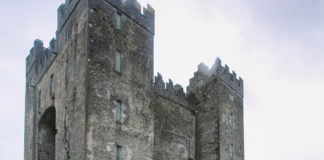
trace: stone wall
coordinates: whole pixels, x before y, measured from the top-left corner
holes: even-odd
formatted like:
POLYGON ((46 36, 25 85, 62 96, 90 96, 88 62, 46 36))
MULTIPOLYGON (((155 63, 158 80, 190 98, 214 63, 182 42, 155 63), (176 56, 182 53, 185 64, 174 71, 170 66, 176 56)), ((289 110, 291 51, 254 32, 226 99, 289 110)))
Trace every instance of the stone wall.
POLYGON ((165 98, 158 95, 154 95, 152 101, 152 109, 154 113, 154 160, 174 160, 178 159, 183 160, 190 158, 193 158, 194 152, 195 129, 194 128, 195 117, 192 113, 181 106, 165 98))
POLYGON ((197 139, 196 148, 197 152, 196 157, 199 160, 219 159, 220 160, 244 160, 244 154, 243 107, 243 81, 241 78, 237 79, 235 72, 229 73, 229 69, 228 66, 222 67, 219 59, 217 59, 213 67, 210 69, 203 64, 199 64, 197 73, 195 72, 194 77, 190 80, 190 84, 187 89, 188 100, 193 106, 192 108, 197 116, 197 139))
POLYGON ((149 32, 135 20, 128 16, 123 8, 115 8, 111 1, 100 0, 89 2, 89 38, 88 69, 88 80, 87 93, 88 119, 87 138, 88 142, 87 147, 87 158, 92 159, 114 159, 117 153, 115 148, 119 147, 122 160, 140 159, 149 160, 153 160, 153 116, 149 106, 149 98, 151 94, 151 87, 153 75, 153 34, 149 32), (121 72, 115 71, 116 59, 116 52, 121 53, 121 72), (116 121, 117 112, 116 109, 117 102, 121 104, 121 122, 116 121), (121 28, 117 29, 117 16, 119 13, 121 17, 121 28))
MULTIPOLYGON (((55 49, 53 44, 49 49, 45 49, 41 40, 35 40, 34 45, 26 59, 26 90, 25 113, 25 156, 29 159, 35 159, 36 154, 37 138, 36 134, 38 129, 37 116, 38 112, 39 104, 38 98, 40 93, 36 88, 40 80, 48 69, 56 57, 56 52, 54 52, 55 49)), ((52 42, 56 43, 54 40, 52 42)))
POLYGON ((44 48, 42 41, 36 40, 26 60, 25 160, 33 160, 38 158, 53 159, 53 150, 57 159, 63 160, 96 159, 106 159, 113 160, 119 152, 122 160, 142 159, 147 160, 215 160, 244 160, 243 107, 243 78, 237 78, 235 72, 230 73, 227 65, 223 66, 218 58, 213 67, 209 69, 206 65, 200 64, 185 93, 182 86, 178 84, 174 85, 171 79, 166 84, 159 73, 153 81, 154 33, 154 9, 149 5, 141 11, 141 7, 136 0, 68 0, 58 10, 58 27, 56 39, 51 40, 49 48, 44 48), (46 120, 46 113, 54 108, 55 116, 50 120, 46 120), (39 154, 40 149, 46 152, 39 154), (120 63, 120 71, 116 69, 120 63))
POLYGON ((182 87, 178 84, 174 86, 172 80, 165 84, 160 73, 155 79, 155 81, 153 89, 154 93, 151 99, 150 109, 153 110, 154 118, 154 160, 167 160, 174 159, 186 160, 190 158, 194 158, 195 136, 195 115, 188 109, 190 105, 187 100, 184 92, 182 87))
POLYGON ((218 91, 221 96, 219 96, 219 110, 220 108, 219 115, 219 129, 220 143, 219 141, 220 147, 220 154, 221 160, 233 160, 231 159, 240 160, 244 160, 244 127, 243 123, 244 119, 243 114, 243 98, 239 94, 228 87, 223 81, 219 80, 218 83, 218 91))
POLYGON ((196 115, 196 137, 197 141, 196 146, 196 160, 208 160, 213 159, 218 160, 220 159, 219 154, 219 142, 220 138, 219 133, 219 114, 218 87, 216 84, 217 80, 214 79, 194 89, 190 88, 188 93, 189 101, 194 104, 193 109, 196 115))
POLYGON ((44 49, 44 52, 39 52, 35 53, 35 51, 41 51, 42 47, 41 41, 37 40, 30 54, 27 58, 26 93, 25 150, 25 160, 32 160, 37 159, 39 148, 39 139, 42 134, 39 131, 39 123, 45 112, 51 107, 55 107, 56 113, 55 126, 55 153, 56 159, 64 159, 68 157, 72 160, 83 159, 85 154, 85 114, 86 85, 87 51, 87 13, 85 0, 75 8, 75 12, 73 13, 67 23, 76 19, 78 22, 62 28, 62 32, 58 33, 56 41, 52 41, 49 49, 44 49), (65 30, 70 30, 69 39, 63 43, 61 40, 65 39, 66 34, 59 34, 67 31, 65 30), (50 50, 51 56, 46 55, 50 50))

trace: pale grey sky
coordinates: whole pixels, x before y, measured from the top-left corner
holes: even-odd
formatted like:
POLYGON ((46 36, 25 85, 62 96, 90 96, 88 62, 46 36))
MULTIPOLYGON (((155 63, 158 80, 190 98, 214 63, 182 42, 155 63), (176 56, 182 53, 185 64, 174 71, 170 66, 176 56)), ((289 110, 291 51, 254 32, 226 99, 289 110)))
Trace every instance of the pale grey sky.
MULTIPOLYGON (((324 128, 324 57, 324 0, 247 0, 243 1, 235 0, 149 0, 156 11, 155 62, 155 72, 161 72, 165 81, 169 78, 185 87, 201 61, 211 66, 217 56, 245 80, 245 151, 247 160, 324 160, 324 128)), ((58 7, 65 0, 46 0, 8 1, 0 0, 0 18, 2 22, 0 26, 0 46, 1 50, 0 59, 0 104, 1 108, 0 117, 0 159, 23 159, 24 112, 25 74, 25 59, 36 38, 42 39, 46 45, 56 33, 56 11, 58 7)))

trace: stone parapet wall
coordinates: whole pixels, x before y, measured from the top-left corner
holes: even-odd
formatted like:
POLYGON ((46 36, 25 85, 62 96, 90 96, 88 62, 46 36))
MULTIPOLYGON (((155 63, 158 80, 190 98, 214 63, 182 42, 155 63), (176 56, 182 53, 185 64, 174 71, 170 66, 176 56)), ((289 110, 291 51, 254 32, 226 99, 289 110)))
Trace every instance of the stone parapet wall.
POLYGON ((160 73, 157 73, 159 74, 155 77, 155 81, 153 85, 153 89, 154 93, 168 100, 172 101, 172 102, 184 107, 188 107, 189 105, 188 100, 187 102, 186 94, 185 94, 182 86, 178 84, 174 85, 173 86, 173 81, 171 80, 167 83, 164 82, 160 73))
POLYGON ((27 56, 26 61, 26 75, 31 74, 33 75, 32 81, 31 85, 34 85, 38 83, 41 78, 48 69, 54 60, 57 55, 57 49, 55 39, 53 38, 50 43, 50 47, 49 48, 45 48, 42 41, 38 39, 34 41, 34 45, 30 51, 30 54, 27 56))
POLYGON ((202 63, 198 65, 198 69, 199 70, 194 73, 194 77, 190 79, 190 83, 187 89, 190 90, 204 85, 210 81, 216 78, 216 77, 223 81, 224 83, 237 92, 240 96, 244 97, 243 90, 243 80, 240 76, 238 79, 234 70, 231 74, 229 71, 229 67, 225 64, 225 66, 222 66, 221 61, 218 57, 210 70, 209 67, 202 63))

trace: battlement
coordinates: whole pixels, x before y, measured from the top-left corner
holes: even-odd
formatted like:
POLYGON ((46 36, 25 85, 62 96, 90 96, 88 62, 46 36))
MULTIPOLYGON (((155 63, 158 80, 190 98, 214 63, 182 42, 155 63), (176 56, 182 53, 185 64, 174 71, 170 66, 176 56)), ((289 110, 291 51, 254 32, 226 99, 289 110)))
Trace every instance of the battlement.
POLYGON ((179 105, 184 106, 188 106, 188 102, 187 102, 185 93, 184 92, 183 87, 179 84, 173 85, 173 81, 169 79, 169 82, 167 83, 164 82, 161 74, 159 72, 158 74, 155 78, 155 81, 153 85, 153 89, 155 93, 179 105))
MULTIPOLYGON (((143 7, 143 11, 142 12, 142 7, 138 1, 136 0, 103 0, 106 2, 110 4, 116 8, 118 12, 119 12, 127 16, 133 20, 138 24, 144 28, 152 34, 154 34, 154 27, 155 11, 148 3, 146 7, 143 7)), ((91 2, 94 3, 96 3, 96 1, 91 2)))
POLYGON ((190 79, 190 83, 188 88, 194 88, 202 86, 212 80, 216 77, 223 81, 223 82, 236 91, 242 96, 243 96, 243 80, 240 76, 238 79, 234 70, 231 74, 229 71, 229 67, 225 64, 223 67, 221 61, 218 57, 210 70, 209 67, 202 63, 198 65, 198 69, 199 70, 194 73, 194 77, 190 79))
MULTIPOLYGON (((132 19, 151 33, 154 34, 154 28, 155 10, 148 3, 147 6, 142 8, 141 4, 136 0, 102 0, 110 4, 115 7, 118 11, 119 12, 124 14, 132 19)), ((58 27, 57 31, 60 32, 71 15, 80 1, 81 0, 66 0, 64 4, 61 5, 58 9, 58 27)), ((95 0, 90 3, 99 3, 95 0)))
POLYGON ((61 5, 58 9, 58 23, 57 27, 58 27, 57 31, 60 32, 63 27, 76 7, 77 5, 80 1, 81 0, 66 0, 64 4, 61 5))
POLYGON ((35 79, 37 79, 41 77, 53 61, 55 58, 57 54, 57 48, 55 39, 54 38, 50 41, 49 48, 44 48, 43 42, 41 40, 37 39, 34 41, 34 45, 30 51, 30 54, 27 56, 26 61, 26 75, 30 74, 34 74, 34 80, 39 81, 35 79))

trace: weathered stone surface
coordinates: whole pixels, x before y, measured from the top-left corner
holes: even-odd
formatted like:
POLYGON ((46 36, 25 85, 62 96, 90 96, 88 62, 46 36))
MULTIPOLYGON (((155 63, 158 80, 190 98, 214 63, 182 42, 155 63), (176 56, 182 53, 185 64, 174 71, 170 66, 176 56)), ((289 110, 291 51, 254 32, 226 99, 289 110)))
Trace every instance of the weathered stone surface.
POLYGON ((115 147, 121 146, 121 158, 126 160, 131 159, 144 159, 149 160, 153 159, 152 155, 153 145, 153 117, 149 107, 153 72, 153 35, 148 32, 127 16, 121 14, 121 30, 117 29, 115 24, 116 20, 117 11, 111 3, 103 0, 89 2, 90 11, 89 16, 89 38, 92 42, 89 44, 88 83, 88 95, 87 99, 88 113, 88 133, 87 137, 89 143, 87 147, 88 158, 93 159, 112 159, 115 155, 115 147), (122 105, 122 123, 116 123, 115 118, 116 114, 115 110, 115 106, 116 101, 120 101, 122 105), (115 72, 115 58, 116 50, 122 54, 121 66, 121 72, 115 72))
POLYGON ((193 155, 194 151, 193 146, 190 152, 189 150, 188 141, 191 140, 194 145, 195 129, 195 117, 192 112, 181 106, 159 95, 155 95, 157 96, 153 96, 153 104, 152 108, 154 115, 154 160, 166 160, 175 159, 173 160, 182 159, 186 159, 191 156, 189 154, 193 155))
POLYGON ((149 6, 141 13, 139 3, 135 0, 122 1, 118 0, 68 0, 58 9, 58 28, 56 39, 51 40, 49 48, 44 48, 42 41, 36 40, 26 60, 25 153, 25 160, 43 159, 70 160, 90 159, 88 160, 103 159, 113 160, 120 156, 121 160, 225 160, 244 160, 243 113, 243 82, 241 78, 237 79, 235 72, 229 73, 229 66, 221 66, 221 61, 217 59, 214 66, 210 69, 204 64, 200 64, 185 93, 182 86, 169 80, 166 84, 160 73, 157 77, 153 77, 154 37, 154 9, 149 6))
POLYGON ((68 21, 72 25, 66 25, 61 32, 57 33, 57 38, 53 47, 53 42, 49 49, 45 49, 41 47, 41 41, 37 40, 27 59, 26 90, 26 94, 25 151, 25 159, 33 160, 39 158, 39 139, 41 135, 39 123, 41 118, 44 118, 44 113, 51 107, 55 107, 56 116, 55 153, 56 159, 64 159, 65 155, 71 159, 83 159, 85 155, 84 148, 85 140, 85 115, 86 105, 85 101, 86 97, 86 84, 87 42, 87 12, 85 9, 86 3, 84 2, 79 4, 74 13, 68 21), (71 34, 68 40, 64 43, 59 41, 64 39, 66 30, 70 30, 71 34), (54 91, 55 95, 50 94, 50 80, 53 75, 54 91), (46 57, 47 50, 52 52, 46 57), (75 22, 77 18, 78 23, 75 22))

